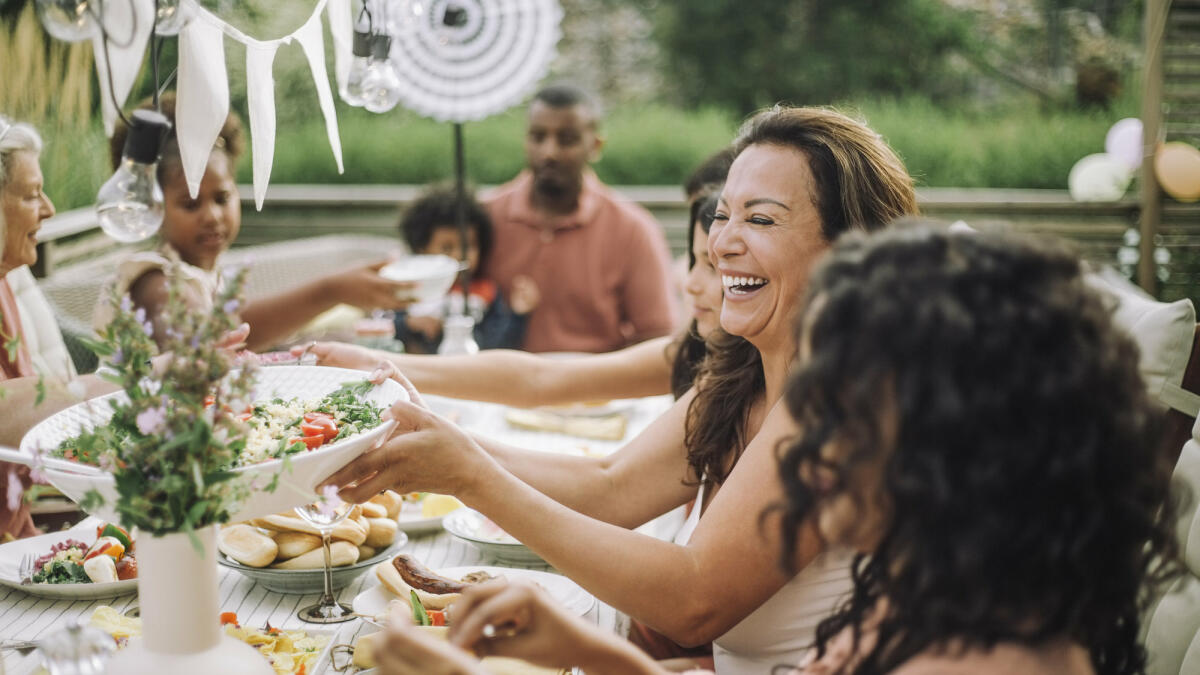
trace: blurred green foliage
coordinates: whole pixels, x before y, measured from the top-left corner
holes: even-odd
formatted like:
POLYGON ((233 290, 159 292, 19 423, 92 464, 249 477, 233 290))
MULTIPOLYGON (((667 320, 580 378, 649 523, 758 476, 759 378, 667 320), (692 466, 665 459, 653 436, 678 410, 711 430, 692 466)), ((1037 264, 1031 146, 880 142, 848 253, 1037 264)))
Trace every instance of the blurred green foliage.
MULTIPOLYGON (((920 185, 931 186, 1065 189, 1069 168, 1084 155, 1103 151, 1104 135, 1115 120, 1136 112, 1136 99, 1126 96, 1110 111, 1045 110, 1016 102, 998 108, 943 107, 918 96, 899 99, 882 99, 838 106, 866 121, 895 147, 920 185)), ((379 116, 361 110, 338 108, 346 172, 339 177, 319 120, 279 126, 273 183, 422 183, 450 178, 452 170, 452 128, 402 111, 379 116)), ((686 111, 664 106, 639 106, 613 110, 602 128, 608 142, 595 171, 610 184, 679 184, 701 160, 733 139, 740 119, 711 109, 686 111)), ((523 142, 524 112, 520 109, 464 126, 468 174, 475 183, 490 184, 506 181, 524 166, 523 142)), ((240 166, 239 179, 251 179, 249 157, 240 166)))
POLYGON ((970 48, 968 15, 939 0, 800 0, 691 0, 677 3, 659 3, 655 18, 657 39, 662 46, 675 88, 684 105, 716 105, 744 113, 778 101, 806 104, 870 95, 943 95, 960 90, 958 79, 948 66, 947 55, 970 48))

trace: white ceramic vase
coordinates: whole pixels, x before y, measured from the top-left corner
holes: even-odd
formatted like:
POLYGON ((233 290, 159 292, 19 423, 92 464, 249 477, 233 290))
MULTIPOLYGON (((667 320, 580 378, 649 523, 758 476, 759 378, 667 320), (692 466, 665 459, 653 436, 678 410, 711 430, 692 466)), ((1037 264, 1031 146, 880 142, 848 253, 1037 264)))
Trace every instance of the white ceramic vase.
POLYGON ((105 672, 115 675, 169 674, 174 675, 274 675, 274 671, 263 657, 248 645, 224 634, 219 622, 216 525, 195 531, 203 547, 203 553, 197 551, 190 537, 184 533, 169 534, 161 537, 141 536, 136 540, 136 555, 138 563, 138 592, 143 631, 142 639, 133 641, 109 660, 105 672))

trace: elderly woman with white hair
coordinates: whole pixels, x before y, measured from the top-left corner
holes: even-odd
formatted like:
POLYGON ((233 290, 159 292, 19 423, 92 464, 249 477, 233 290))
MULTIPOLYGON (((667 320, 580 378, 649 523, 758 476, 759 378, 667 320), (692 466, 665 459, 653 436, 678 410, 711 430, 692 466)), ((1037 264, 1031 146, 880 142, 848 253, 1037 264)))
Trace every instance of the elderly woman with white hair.
MULTIPOLYGON (((0 380, 46 375, 69 376, 73 374, 63 341, 44 298, 40 293, 28 268, 37 261, 36 236, 42 222, 55 214, 54 206, 43 190, 43 178, 38 161, 43 142, 33 127, 0 118, 0 338, 4 342, 0 354, 0 380)), ((23 492, 29 483, 27 472, 5 463, 0 484, 0 537, 11 536, 18 537, 36 534, 27 506, 14 493, 23 492)))

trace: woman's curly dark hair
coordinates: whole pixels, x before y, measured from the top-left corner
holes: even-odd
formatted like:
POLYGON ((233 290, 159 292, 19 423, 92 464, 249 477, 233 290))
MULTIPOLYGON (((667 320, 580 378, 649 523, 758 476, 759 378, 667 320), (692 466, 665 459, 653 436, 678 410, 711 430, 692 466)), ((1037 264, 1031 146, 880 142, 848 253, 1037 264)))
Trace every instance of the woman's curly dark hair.
POLYGON ((878 638, 847 671, 884 674, 931 647, 987 648, 1002 642, 1035 645, 1062 638, 1086 647, 1098 674, 1144 673, 1146 653, 1138 641, 1141 611, 1151 592, 1170 580, 1178 570, 1169 496, 1170 466, 1152 441, 1157 418, 1137 369, 1138 351, 1131 339, 1113 326, 1110 306, 1085 284, 1079 260, 1058 243, 966 233, 952 233, 910 223, 875 235, 843 238, 813 276, 802 334, 810 353, 789 381, 784 400, 802 432, 782 450, 780 469, 788 500, 782 505, 786 568, 793 568, 795 532, 838 496, 850 497, 863 515, 866 501, 883 506, 875 551, 854 559, 852 596, 816 630, 819 653, 840 630, 874 631, 878 638), (846 477, 866 466, 880 467, 881 494, 854 495, 846 477), (827 476, 817 488, 806 477, 827 476))

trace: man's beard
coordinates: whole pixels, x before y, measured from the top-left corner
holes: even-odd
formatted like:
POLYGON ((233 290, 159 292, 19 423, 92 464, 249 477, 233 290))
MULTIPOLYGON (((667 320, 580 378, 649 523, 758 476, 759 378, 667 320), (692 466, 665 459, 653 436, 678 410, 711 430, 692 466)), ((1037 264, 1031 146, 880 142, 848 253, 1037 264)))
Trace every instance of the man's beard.
POLYGON ((582 180, 573 180, 560 173, 555 173, 547 175, 535 175, 534 186, 535 191, 544 198, 551 200, 562 200, 576 195, 581 191, 582 180))

